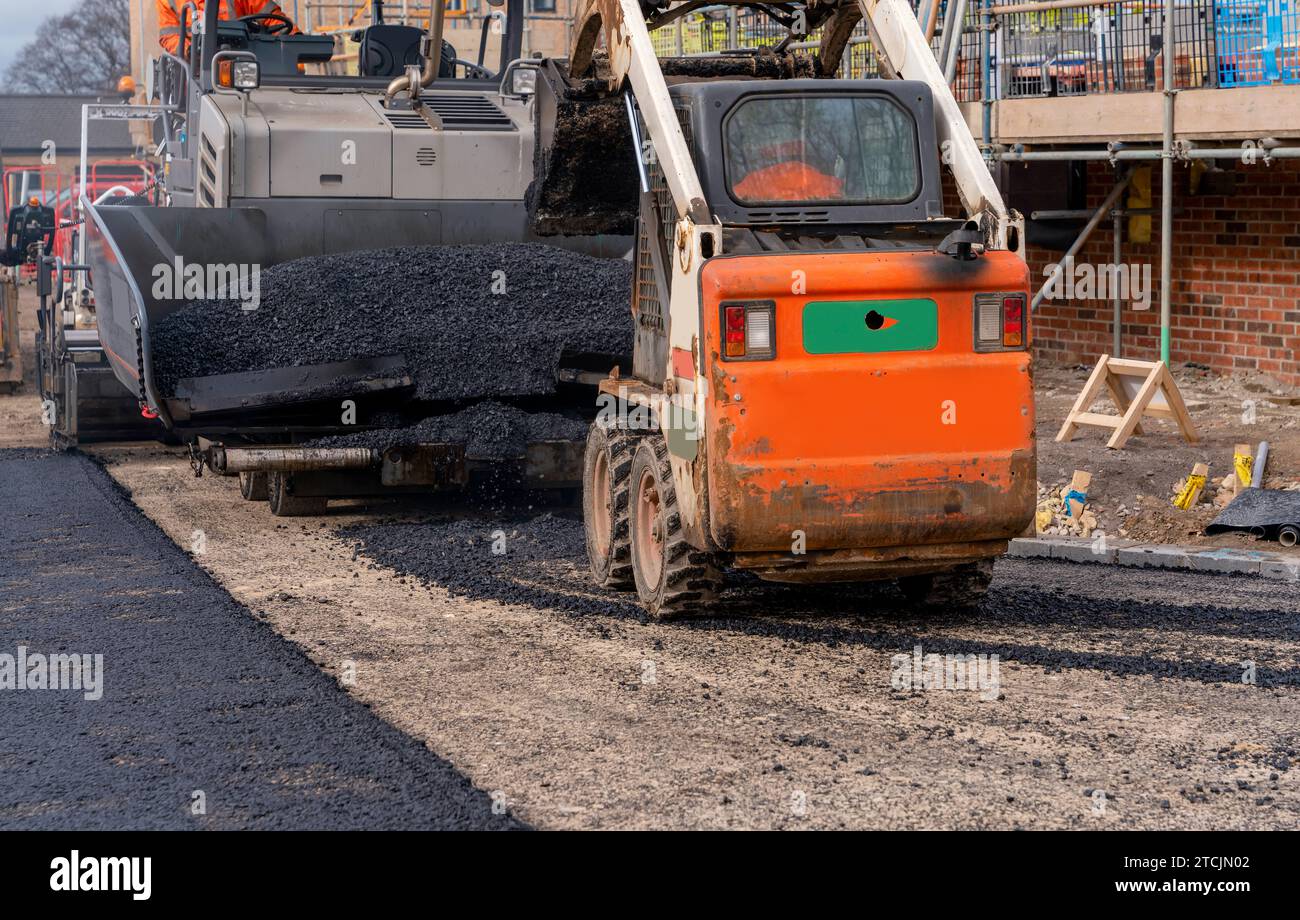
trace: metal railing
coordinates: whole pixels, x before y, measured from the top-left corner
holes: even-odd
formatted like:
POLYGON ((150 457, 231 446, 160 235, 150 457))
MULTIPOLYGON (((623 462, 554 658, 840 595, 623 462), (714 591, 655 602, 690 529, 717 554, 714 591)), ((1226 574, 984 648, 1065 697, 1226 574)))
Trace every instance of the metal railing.
MULTIPOLYGON (((1069 4, 1020 0, 995 0, 990 4, 989 95, 992 99, 1157 91, 1163 86, 1164 40, 1163 0, 1069 0, 1069 4)), ((1174 87, 1180 89, 1300 83, 1300 0, 1175 0, 1170 58, 1174 68, 1174 87)), ((699 10, 651 33, 659 54, 678 56, 772 46, 786 36, 783 29, 756 10, 716 7, 699 10)), ((981 100, 981 18, 985 10, 982 0, 966 0, 952 82, 957 99, 968 103, 981 100)), ((865 22, 856 28, 841 64, 840 76, 855 78, 876 76, 876 64, 865 22)), ((933 46, 938 54, 951 0, 939 0, 933 46)), ((816 31, 791 48, 816 50, 820 35, 816 31)), ((929 10, 929 0, 913 0, 919 19, 929 10)))
MULTIPOLYGON (((989 97, 995 99, 1154 91, 1162 87, 1164 60, 1163 0, 1068 0, 1063 9, 1060 1, 990 0, 989 97)), ((1176 89, 1300 83, 1300 0, 1175 0, 1172 50, 1176 89)), ((651 33, 658 53, 677 56, 772 46, 785 37, 785 30, 758 10, 719 6, 703 8, 651 33)), ((939 4, 932 46, 938 54, 951 3, 958 12, 965 6, 953 76, 954 93, 960 102, 981 100, 981 18, 985 9, 983 0, 933 0, 939 4)), ((368 0, 298 0, 312 31, 344 33, 369 24, 368 0)), ((877 75, 866 23, 859 23, 844 54, 839 75, 857 78, 877 75)), ((429 0, 388 0, 385 7, 388 20, 422 24, 430 8, 429 0)), ((451 27, 476 28, 487 5, 481 0, 457 0, 451 27)), ((567 19, 573 4, 557 0, 554 13, 528 8, 528 20, 567 19)), ((816 31, 791 47, 815 50, 820 36, 816 31)), ((932 0, 913 0, 912 6, 924 23, 932 0)))
POLYGON ((1213 4, 1216 43, 1219 51, 1217 58, 1217 76, 1219 84, 1225 86, 1246 86, 1276 83, 1300 83, 1300 4, 1295 0, 1218 0, 1213 4))
MULTIPOLYGON (((336 52, 332 66, 355 67, 356 45, 347 43, 353 35, 373 24, 372 3, 367 0, 280 0, 282 8, 288 9, 302 29, 313 34, 335 36, 336 52)), ((571 35, 573 0, 524 0, 524 50, 526 54, 540 48, 540 53, 564 55, 571 35), (553 30, 539 40, 534 40, 534 32, 541 29, 553 30)), ((490 20, 489 44, 497 42, 505 23, 505 7, 493 7, 485 0, 446 0, 447 17, 444 24, 444 37, 462 52, 469 52, 478 46, 486 19, 490 20)), ((433 5, 427 0, 384 0, 384 23, 408 25, 426 29, 433 5)))

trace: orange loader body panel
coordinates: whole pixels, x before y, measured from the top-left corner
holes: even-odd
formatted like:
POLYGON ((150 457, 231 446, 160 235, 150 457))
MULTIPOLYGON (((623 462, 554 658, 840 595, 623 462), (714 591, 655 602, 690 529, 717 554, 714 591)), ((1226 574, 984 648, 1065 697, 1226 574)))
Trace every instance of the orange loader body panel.
POLYGON ((1028 292, 1028 269, 1015 254, 994 251, 966 263, 934 252, 804 252, 718 257, 701 266, 702 372, 708 382, 705 457, 708 535, 719 548, 739 554, 789 554, 801 530, 809 552, 967 544, 983 545, 1019 535, 1032 519, 1036 498, 1034 412, 1029 351, 975 352, 974 294, 984 292, 1028 292), (927 349, 868 353, 810 353, 804 346, 804 309, 811 302, 915 300, 919 297, 937 304, 937 342, 927 349), (721 307, 739 301, 775 301, 775 357, 769 360, 724 360, 721 356, 721 307))

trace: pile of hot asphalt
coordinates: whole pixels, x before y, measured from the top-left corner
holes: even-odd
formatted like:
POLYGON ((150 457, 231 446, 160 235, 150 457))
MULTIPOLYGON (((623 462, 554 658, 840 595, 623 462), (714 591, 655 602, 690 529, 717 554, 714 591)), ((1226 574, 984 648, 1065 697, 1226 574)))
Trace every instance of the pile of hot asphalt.
POLYGON ((529 442, 560 440, 576 441, 586 438, 588 426, 581 420, 550 412, 530 412, 490 400, 484 400, 460 411, 426 418, 405 426, 377 427, 346 434, 325 436, 306 443, 312 447, 367 447, 380 450, 424 444, 462 444, 466 459, 501 459, 523 457, 529 442))
POLYGON ((415 399, 433 401, 546 395, 555 391, 556 371, 565 355, 622 357, 631 354, 633 330, 630 306, 631 264, 621 259, 598 258, 542 244, 515 243, 474 246, 414 247, 363 251, 299 259, 273 266, 260 272, 260 304, 249 310, 237 299, 194 300, 169 314, 154 326, 152 354, 161 391, 171 395, 182 378, 302 366, 401 354, 416 383, 415 399))

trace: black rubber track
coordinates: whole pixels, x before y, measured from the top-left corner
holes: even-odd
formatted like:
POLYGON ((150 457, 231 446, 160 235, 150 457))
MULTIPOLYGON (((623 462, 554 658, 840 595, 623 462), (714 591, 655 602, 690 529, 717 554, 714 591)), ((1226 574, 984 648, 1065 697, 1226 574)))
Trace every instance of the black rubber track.
POLYGON ((88 701, 77 691, 0 689, 0 828, 81 829, 223 828, 293 829, 316 828, 509 829, 523 826, 509 817, 493 815, 491 799, 442 759, 367 711, 290 644, 256 620, 129 502, 103 470, 82 455, 0 450, 0 653, 16 656, 19 644, 39 653, 103 654, 103 699, 88 701), (205 792, 207 815, 190 813, 195 789, 205 792))

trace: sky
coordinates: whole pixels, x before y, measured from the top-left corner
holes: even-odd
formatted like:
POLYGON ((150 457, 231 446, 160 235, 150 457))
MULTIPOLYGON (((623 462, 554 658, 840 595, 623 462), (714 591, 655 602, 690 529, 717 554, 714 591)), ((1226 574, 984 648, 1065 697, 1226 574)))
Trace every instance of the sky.
POLYGON ((38 27, 46 18, 66 13, 76 4, 77 0, 0 0, 0 78, 20 49, 33 39, 38 27))

